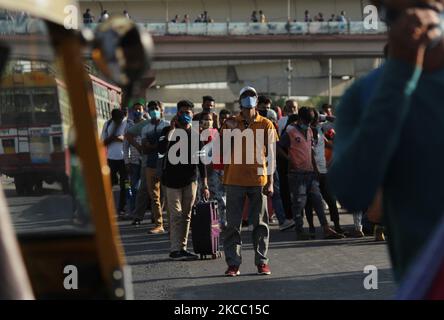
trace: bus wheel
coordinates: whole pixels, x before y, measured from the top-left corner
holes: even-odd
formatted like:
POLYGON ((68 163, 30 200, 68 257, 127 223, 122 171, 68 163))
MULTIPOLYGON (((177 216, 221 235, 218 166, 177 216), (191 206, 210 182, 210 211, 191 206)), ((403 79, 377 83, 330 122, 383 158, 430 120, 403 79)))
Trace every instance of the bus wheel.
POLYGON ((40 194, 43 193, 43 182, 42 180, 39 180, 35 181, 35 182, 33 187, 36 194, 40 194))
POLYGON ((25 195, 27 195, 32 196, 34 193, 34 181, 33 183, 32 179, 26 179, 24 183, 25 195))
POLYGON ((24 177, 19 176, 15 176, 17 177, 14 177, 14 182, 16 190, 17 195, 20 196, 24 196, 25 194, 25 181, 24 177))

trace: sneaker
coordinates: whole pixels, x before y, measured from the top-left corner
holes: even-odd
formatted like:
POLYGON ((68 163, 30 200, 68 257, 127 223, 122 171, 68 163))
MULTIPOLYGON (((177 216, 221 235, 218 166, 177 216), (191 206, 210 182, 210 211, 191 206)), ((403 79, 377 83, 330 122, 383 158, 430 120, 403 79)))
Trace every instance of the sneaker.
POLYGON ((198 258, 198 256, 189 252, 185 250, 180 250, 182 251, 177 251, 171 252, 169 256, 172 260, 179 261, 188 261, 197 260, 198 258))
POLYGON ((141 224, 141 219, 136 218, 132 221, 131 225, 138 226, 142 225, 141 224))
POLYGON ((381 226, 375 225, 374 229, 375 241, 379 242, 380 241, 385 241, 384 228, 381 226))
POLYGON ((332 229, 330 228, 329 228, 325 231, 324 232, 324 239, 340 239, 344 238, 344 236, 338 233, 332 229))
POLYGON ((147 232, 150 234, 161 234, 165 233, 165 231, 163 227, 161 226, 157 226, 147 232))
POLYGON ((339 226, 341 225, 337 225, 333 228, 335 229, 333 230, 339 234, 343 234, 346 232, 339 226))
POLYGON ((282 231, 288 230, 289 229, 293 227, 294 227, 295 223, 294 220, 290 220, 286 219, 285 220, 279 227, 279 230, 282 231))
POLYGON ((344 236, 345 235, 348 238, 361 238, 365 237, 365 236, 362 230, 353 230, 349 232, 345 232, 344 236))
POLYGON ((232 277, 239 276, 240 274, 239 267, 237 266, 229 266, 226 272, 225 273, 226 276, 232 277))
POLYGON ((271 271, 268 264, 261 264, 257 266, 258 272, 258 274, 263 275, 271 275, 271 271))
POLYGON ((278 221, 276 217, 275 216, 274 214, 271 218, 270 216, 269 223, 269 225, 277 225, 278 223, 278 221))

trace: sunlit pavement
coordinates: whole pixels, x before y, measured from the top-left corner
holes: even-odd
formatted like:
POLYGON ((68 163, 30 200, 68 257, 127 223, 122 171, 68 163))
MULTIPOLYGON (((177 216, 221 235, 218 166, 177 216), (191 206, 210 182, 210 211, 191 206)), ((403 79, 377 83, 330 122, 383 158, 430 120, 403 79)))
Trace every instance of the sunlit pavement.
MULTIPOLYGON (((386 243, 374 242, 372 236, 361 239, 322 240, 322 235, 318 226, 318 240, 308 241, 295 241, 295 231, 280 232, 275 224, 271 227, 269 256, 272 276, 260 276, 255 274, 254 257, 251 242, 251 231, 243 230, 243 263, 241 267, 241 277, 229 278, 223 276, 226 266, 224 259, 184 262, 170 261, 168 257, 169 251, 168 234, 158 235, 148 235, 147 231, 153 226, 147 222, 151 220, 148 215, 140 227, 136 227, 127 222, 120 222, 121 237, 125 248, 127 262, 131 265, 136 299, 264 299, 389 299, 393 297, 396 287, 392 276, 386 243), (378 267, 378 290, 366 290, 363 283, 366 276, 364 269, 368 264, 378 267)), ((53 192, 50 186, 45 186, 45 196, 17 197, 11 183, 3 185, 15 225, 21 232, 38 227, 47 231, 66 224, 69 228, 73 210, 68 208, 61 213, 61 204, 66 196, 53 192)), ((352 225, 352 216, 348 214, 341 214, 341 221, 345 227, 352 225)), ((191 239, 188 248, 192 250, 191 239)), ((114 191, 116 199, 118 193, 114 191)))
MULTIPOLYGON (((234 278, 223 277, 226 266, 224 259, 184 262, 170 261, 168 257, 169 249, 168 234, 158 235, 148 235, 147 230, 153 226, 147 223, 151 219, 147 217, 140 227, 131 226, 129 222, 120 222, 121 237, 126 251, 127 262, 132 266, 133 280, 136 299, 257 299, 265 300, 274 299, 280 300, 287 299, 392 299, 396 289, 391 270, 386 242, 375 243, 372 237, 357 239, 323 240, 318 227, 318 240, 308 241, 295 241, 295 231, 280 232, 275 225, 271 227, 269 256, 272 276, 256 276, 250 231, 243 231, 243 263, 241 267, 241 276, 234 278), (366 265, 375 265, 378 269, 378 290, 368 290, 364 289, 364 279, 368 274, 363 273, 366 265)), ((341 218, 345 226, 352 224, 352 215, 342 213, 341 218)), ((192 250, 191 239, 188 248, 192 250)))

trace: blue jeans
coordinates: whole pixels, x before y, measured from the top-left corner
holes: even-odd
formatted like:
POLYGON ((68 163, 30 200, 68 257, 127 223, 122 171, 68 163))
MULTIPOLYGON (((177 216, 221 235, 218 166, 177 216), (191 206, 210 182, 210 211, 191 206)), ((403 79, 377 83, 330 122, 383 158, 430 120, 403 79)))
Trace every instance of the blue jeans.
POLYGON ((141 174, 141 164, 135 164, 131 163, 130 166, 131 173, 130 177, 130 181, 132 196, 130 202, 130 212, 133 212, 135 208, 137 192, 140 184, 141 174))
POLYGON ((314 172, 292 171, 288 175, 292 204, 292 209, 296 226, 296 232, 303 232, 303 211, 306 205, 308 195, 309 195, 316 213, 317 213, 321 226, 328 225, 325 215, 325 212, 322 200, 322 196, 320 190, 318 181, 314 172))

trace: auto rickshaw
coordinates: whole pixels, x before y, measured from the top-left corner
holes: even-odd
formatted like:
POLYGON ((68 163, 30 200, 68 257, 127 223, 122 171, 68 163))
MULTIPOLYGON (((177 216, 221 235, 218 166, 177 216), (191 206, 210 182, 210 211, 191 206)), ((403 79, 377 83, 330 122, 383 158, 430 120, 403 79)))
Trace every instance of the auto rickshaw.
POLYGON ((72 28, 72 19, 76 18, 76 0, 0 0, 0 9, 7 13, 7 18, 0 22, 0 67, 3 79, 0 83, 0 154, 11 162, 19 161, 23 170, 31 165, 51 171, 63 159, 69 188, 43 177, 38 190, 31 188, 29 194, 18 194, 11 186, 14 182, 6 175, 8 162, 0 166, 0 299, 132 299, 131 272, 126 264, 117 226, 110 175, 103 144, 99 139, 98 117, 107 115, 112 106, 105 98, 109 93, 105 86, 93 87, 86 65, 98 69, 97 75, 114 86, 122 87, 122 105, 126 104, 137 90, 141 89, 140 80, 149 69, 152 52, 152 39, 131 21, 123 17, 114 17, 102 23, 93 31, 89 28, 78 30, 72 28), (60 119, 59 125, 48 121, 55 118, 60 119))

